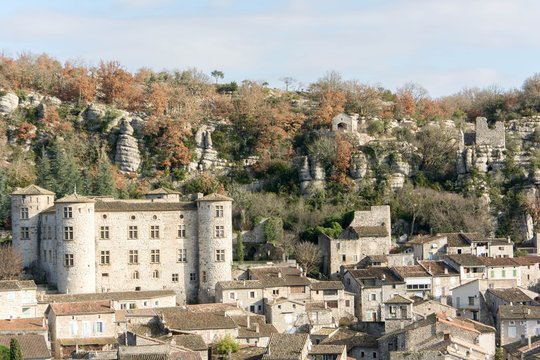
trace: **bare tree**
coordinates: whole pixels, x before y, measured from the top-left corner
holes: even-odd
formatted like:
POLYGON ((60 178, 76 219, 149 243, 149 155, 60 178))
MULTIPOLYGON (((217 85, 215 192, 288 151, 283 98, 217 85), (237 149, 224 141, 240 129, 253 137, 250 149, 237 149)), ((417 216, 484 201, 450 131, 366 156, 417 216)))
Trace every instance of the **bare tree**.
POLYGON ((21 253, 13 248, 11 245, 0 245, 0 280, 15 280, 20 278, 22 274, 23 266, 23 261, 21 253))
POLYGON ((280 80, 284 82, 285 86, 285 90, 288 91, 289 91, 289 87, 297 81, 294 78, 290 77, 284 77, 280 80))
POLYGON ((307 274, 312 274, 316 273, 319 267, 321 260, 322 255, 320 250, 316 244, 309 242, 299 242, 295 247, 295 253, 296 261, 300 264, 307 274))

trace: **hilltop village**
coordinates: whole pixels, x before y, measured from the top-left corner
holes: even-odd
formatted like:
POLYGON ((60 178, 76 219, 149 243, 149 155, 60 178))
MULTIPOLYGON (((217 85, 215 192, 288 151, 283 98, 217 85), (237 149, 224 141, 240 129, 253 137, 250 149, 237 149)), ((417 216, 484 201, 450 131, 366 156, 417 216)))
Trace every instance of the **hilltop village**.
POLYGON ((222 83, 223 72, 213 71, 214 81, 196 69, 155 72, 144 68, 132 74, 116 62, 102 62, 96 66, 60 62, 44 54, 12 58, 0 54, 0 360, 8 351, 24 359, 189 360, 319 360, 540 359, 540 91, 540 75, 532 76, 517 90, 476 89, 434 99, 418 84, 407 84, 395 91, 343 79, 333 71, 305 88, 287 83, 285 91, 257 81, 222 83))
POLYGON ((220 194, 196 195, 187 200, 178 192, 164 188, 153 190, 142 200, 123 200, 74 194, 57 199, 54 193, 35 184, 12 192, 13 245, 23 253, 24 265, 39 264, 44 270, 48 287, 39 286, 32 280, 0 280, 0 344, 8 344, 14 337, 20 344, 25 359, 68 358, 118 359, 143 357, 165 359, 208 359, 218 357, 237 359, 411 359, 494 359, 502 354, 508 359, 533 359, 540 350, 540 296, 537 292, 540 278, 540 251, 535 236, 532 246, 521 249, 527 255, 515 257, 516 245, 510 239, 487 237, 477 233, 446 233, 414 236, 398 247, 404 250, 396 253, 396 241, 392 239, 390 207, 386 205, 354 212, 351 223, 337 236, 319 235, 324 279, 311 278, 295 260, 260 263, 233 263, 233 245, 231 207, 233 199, 220 194))

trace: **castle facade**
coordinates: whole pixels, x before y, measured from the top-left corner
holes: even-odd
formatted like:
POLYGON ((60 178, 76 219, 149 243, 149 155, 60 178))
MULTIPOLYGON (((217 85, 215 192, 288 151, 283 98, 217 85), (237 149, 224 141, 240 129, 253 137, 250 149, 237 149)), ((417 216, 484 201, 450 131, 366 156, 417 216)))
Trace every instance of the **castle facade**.
POLYGON ((13 244, 23 255, 24 267, 35 266, 44 271, 48 284, 55 284, 61 293, 83 293, 172 289, 176 292, 178 303, 198 301, 207 302, 213 301, 216 282, 231 280, 232 250, 232 220, 231 211, 232 199, 218 194, 199 196, 193 201, 181 201, 179 193, 166 189, 158 189, 146 194, 145 200, 120 200, 103 197, 86 197, 74 194, 55 200, 55 193, 34 185, 12 192, 12 216, 13 244))

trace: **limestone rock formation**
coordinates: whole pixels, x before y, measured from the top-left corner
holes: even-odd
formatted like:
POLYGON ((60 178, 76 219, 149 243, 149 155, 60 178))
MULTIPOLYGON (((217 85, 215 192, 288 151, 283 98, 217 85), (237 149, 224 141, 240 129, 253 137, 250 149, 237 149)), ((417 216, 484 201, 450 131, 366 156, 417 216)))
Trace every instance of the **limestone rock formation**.
POLYGON ((201 126, 196 133, 195 136, 197 147, 195 151, 196 157, 196 161, 190 163, 189 168, 190 171, 217 169, 223 169, 227 167, 227 161, 219 158, 218 153, 213 147, 213 144, 211 135, 215 128, 213 124, 201 126))
POLYGON ((366 156, 362 153, 356 153, 351 156, 349 172, 352 178, 356 180, 361 179, 366 176, 368 168, 368 164, 366 156))
POLYGON ((115 163, 119 166, 121 171, 128 172, 136 172, 139 168, 141 162, 137 139, 133 135, 134 131, 127 119, 123 118, 120 125, 120 132, 116 146, 115 163))
POLYGON ((19 100, 18 96, 13 93, 6 93, 5 95, 1 96, 0 97, 0 114, 5 115, 9 114, 16 110, 18 106, 19 102, 19 100))
POLYGON ((301 161, 299 171, 300 189, 302 194, 307 194, 314 191, 324 189, 326 175, 324 170, 320 164, 315 161, 311 161, 307 156, 303 156, 300 161, 301 161))

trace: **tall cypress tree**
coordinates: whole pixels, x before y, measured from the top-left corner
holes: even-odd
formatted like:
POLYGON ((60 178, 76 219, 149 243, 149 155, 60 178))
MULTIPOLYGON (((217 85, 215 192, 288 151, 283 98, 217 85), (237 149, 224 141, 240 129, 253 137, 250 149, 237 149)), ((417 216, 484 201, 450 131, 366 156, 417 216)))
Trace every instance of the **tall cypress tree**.
POLYGON ((17 339, 16 338, 12 338, 10 342, 10 360, 23 360, 22 351, 19 343, 17 339))
POLYGON ((97 167, 97 171, 95 176, 93 180, 92 193, 95 195, 108 195, 115 196, 116 192, 115 183, 110 163, 108 158, 104 152, 102 151, 99 157, 97 167))
POLYGON ((36 163, 37 173, 37 184, 42 187, 46 189, 54 189, 54 179, 51 162, 49 158, 47 153, 44 148, 41 149, 41 155, 38 159, 36 163))

